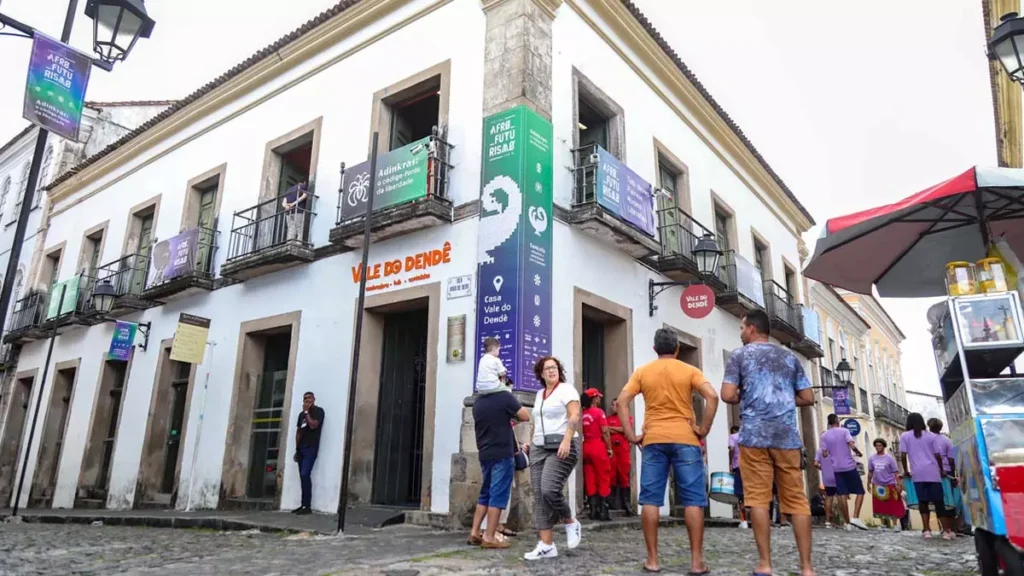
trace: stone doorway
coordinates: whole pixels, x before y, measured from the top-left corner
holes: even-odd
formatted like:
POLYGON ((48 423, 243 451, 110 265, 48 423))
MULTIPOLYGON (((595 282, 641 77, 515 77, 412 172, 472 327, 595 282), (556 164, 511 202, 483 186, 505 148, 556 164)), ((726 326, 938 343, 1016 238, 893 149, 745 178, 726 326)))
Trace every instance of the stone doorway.
POLYGON ((30 507, 51 507, 70 413, 80 360, 57 363, 44 424, 29 502, 30 507))
POLYGON ((12 390, 2 437, 0 437, 0 501, 5 507, 11 503, 12 494, 16 488, 17 476, 23 458, 22 449, 30 397, 38 369, 16 374, 15 380, 11 384, 12 390))
POLYGON ((74 506, 85 508, 106 508, 111 469, 121 415, 122 404, 131 362, 105 360, 101 367, 100 379, 91 420, 88 439, 82 462, 74 506))

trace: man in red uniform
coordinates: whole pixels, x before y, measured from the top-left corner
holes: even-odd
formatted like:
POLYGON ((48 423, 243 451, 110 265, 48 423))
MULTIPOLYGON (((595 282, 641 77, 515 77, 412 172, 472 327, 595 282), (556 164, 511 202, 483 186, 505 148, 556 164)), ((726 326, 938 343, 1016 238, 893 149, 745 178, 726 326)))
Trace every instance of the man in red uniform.
POLYGON ((610 520, 607 501, 610 494, 611 475, 610 462, 612 447, 606 416, 601 407, 602 394, 596 388, 589 388, 584 391, 581 404, 584 409, 582 415, 583 449, 584 479, 585 490, 590 506, 592 520, 610 520))
MULTIPOLYGON (((632 516, 631 501, 630 476, 631 464, 631 448, 624 434, 621 421, 616 411, 617 398, 611 404, 611 414, 607 418, 608 428, 612 445, 613 455, 611 465, 612 489, 611 508, 625 510, 632 516)), ((629 419, 631 425, 634 425, 634 420, 631 415, 629 419)))

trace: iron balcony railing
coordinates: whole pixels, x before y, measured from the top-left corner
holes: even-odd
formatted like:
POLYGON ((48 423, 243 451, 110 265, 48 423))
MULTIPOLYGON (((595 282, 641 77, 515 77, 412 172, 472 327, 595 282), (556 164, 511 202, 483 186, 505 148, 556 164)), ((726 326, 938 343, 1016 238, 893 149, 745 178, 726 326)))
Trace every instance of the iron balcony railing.
POLYGON ((875 418, 885 420, 897 427, 901 428, 905 427, 909 411, 884 395, 880 394, 874 394, 874 414, 875 418))
POLYGON ((822 392, 822 396, 830 398, 834 398, 834 390, 833 386, 837 385, 838 379, 831 370, 822 366, 820 369, 822 392))
POLYGON ((789 292, 775 281, 769 280, 764 282, 764 290, 766 305, 766 309, 769 315, 780 320, 796 330, 801 331, 802 324, 799 318, 799 309, 789 292))
POLYGON ((742 296, 759 307, 764 308, 765 300, 760 273, 755 266, 731 249, 723 252, 719 262, 718 278, 725 286, 724 293, 742 296))
MULTIPOLYGON (((140 298, 145 288, 150 259, 148 255, 138 254, 128 254, 119 259, 99 267, 96 276, 98 282, 109 282, 114 289, 116 298, 129 297, 140 298)), ((93 290, 89 290, 90 296, 93 290)))
POLYGON ((14 306, 9 331, 13 332, 37 326, 41 323, 45 314, 47 299, 45 293, 32 293, 16 301, 14 306))
POLYGON ((803 336, 816 344, 820 347, 822 345, 820 333, 820 326, 821 322, 818 312, 806 306, 800 305, 800 311, 801 325, 803 336))
MULTIPOLYGON (((163 271, 151 271, 151 278, 147 280, 147 284, 152 280, 152 284, 147 285, 148 289, 168 283, 181 277, 190 275, 198 278, 211 279, 214 275, 214 264, 217 246, 218 230, 200 226, 184 231, 180 236, 196 231, 196 241, 189 246, 185 254, 172 252, 163 257, 171 259, 184 258, 183 262, 174 261, 170 267, 174 272, 171 276, 165 276, 163 271)), ((162 257, 155 254, 151 266, 158 267, 162 257)), ((154 246, 154 251, 161 250, 161 242, 154 246)), ((167 247, 173 250, 173 243, 167 247)))
POLYGON ((589 144, 572 150, 573 156, 574 189, 573 200, 573 207, 597 202, 597 182, 599 165, 597 144, 589 144))
MULTIPOLYGON (((434 126, 426 146, 427 160, 427 170, 426 187, 423 197, 450 200, 449 191, 450 180, 449 175, 453 167, 451 163, 451 152, 454 146, 445 139, 446 130, 434 126)), ((335 221, 337 225, 361 219, 364 215, 348 216, 342 215, 347 196, 353 191, 340 188, 335 221)), ((423 153, 417 149, 424 145, 414 143, 392 151, 398 152, 408 148, 413 155, 423 153)), ((345 165, 342 163, 341 182, 345 183, 345 165)), ((378 155, 378 170, 380 167, 380 158, 388 153, 378 155)), ((420 200, 421 196, 416 196, 409 201, 420 200)), ((382 207, 378 205, 374 207, 374 211, 382 207)), ((374 186, 380 186, 379 180, 374 186)))
MULTIPOLYGON (((681 256, 692 262, 696 263, 693 252, 698 241, 706 234, 713 234, 710 230, 694 219, 682 209, 677 207, 670 207, 657 210, 658 231, 662 248, 661 257, 681 256)), ((719 246, 724 245, 719 239, 719 246)))
POLYGON ((227 260, 231 261, 243 258, 296 241, 306 247, 311 246, 310 231, 318 198, 310 188, 304 201, 304 206, 285 209, 282 204, 285 194, 264 201, 254 206, 234 213, 233 224, 230 234, 227 260))

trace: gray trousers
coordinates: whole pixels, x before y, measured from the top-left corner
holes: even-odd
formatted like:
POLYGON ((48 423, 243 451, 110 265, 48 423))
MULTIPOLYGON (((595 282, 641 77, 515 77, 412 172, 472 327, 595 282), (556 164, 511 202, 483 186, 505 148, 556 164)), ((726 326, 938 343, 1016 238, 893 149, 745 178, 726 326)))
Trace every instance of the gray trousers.
POLYGON ((530 460, 531 482, 535 497, 534 517, 536 530, 551 530, 556 522, 575 517, 563 493, 568 478, 578 462, 581 450, 579 439, 573 439, 569 456, 563 460, 558 458, 556 450, 548 450, 535 445, 531 447, 530 460))

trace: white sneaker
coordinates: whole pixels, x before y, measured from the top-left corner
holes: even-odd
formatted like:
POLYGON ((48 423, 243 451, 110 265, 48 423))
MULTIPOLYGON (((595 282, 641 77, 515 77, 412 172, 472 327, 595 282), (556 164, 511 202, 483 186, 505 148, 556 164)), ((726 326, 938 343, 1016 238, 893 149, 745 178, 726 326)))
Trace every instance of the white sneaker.
POLYGON ((747 521, 743 521, 739 524, 739 528, 742 529, 749 529, 749 525, 747 521))
POLYGON ((932 537, 932 532, 930 531, 923 531, 923 538, 926 539, 931 539, 932 537))
POLYGON ((824 527, 826 529, 830 529, 834 528, 833 524, 830 522, 825 522, 824 527))
POLYGON ((534 550, 525 554, 524 557, 525 560, 536 560, 552 558, 556 558, 558 555, 557 548, 553 543, 550 545, 545 544, 540 540, 534 550))
POLYGON ((580 544, 582 536, 581 531, 581 525, 578 519, 574 519, 573 523, 564 525, 567 537, 567 545, 570 550, 575 549, 580 544))
POLYGON ((852 524, 845 524, 843 527, 844 530, 848 531, 852 531, 853 527, 852 524))
POLYGON ((901 526, 898 524, 897 524, 893 527, 892 531, 895 533, 897 533, 901 532, 901 526))
POLYGON ((850 525, 862 530, 868 530, 868 528, 861 519, 857 518, 853 518, 855 519, 850 520, 850 525))

